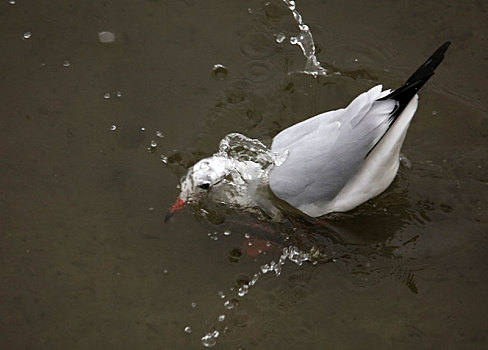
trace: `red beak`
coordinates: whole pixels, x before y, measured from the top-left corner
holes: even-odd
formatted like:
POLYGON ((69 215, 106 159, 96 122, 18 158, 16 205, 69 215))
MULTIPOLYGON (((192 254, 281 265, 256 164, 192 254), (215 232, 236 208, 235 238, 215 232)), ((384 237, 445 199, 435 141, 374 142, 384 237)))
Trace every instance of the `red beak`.
POLYGON ((164 220, 164 222, 166 222, 177 212, 183 209, 185 205, 186 204, 184 200, 183 200, 179 197, 178 196, 175 202, 169 210, 164 220))

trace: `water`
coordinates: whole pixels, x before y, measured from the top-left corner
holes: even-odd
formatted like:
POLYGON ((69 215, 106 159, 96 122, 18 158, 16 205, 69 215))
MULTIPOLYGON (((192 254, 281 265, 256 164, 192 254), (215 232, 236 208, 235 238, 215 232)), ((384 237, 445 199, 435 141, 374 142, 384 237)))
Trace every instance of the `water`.
MULTIPOLYGON (((274 165, 280 165, 286 158, 286 152, 282 154, 274 153, 258 140, 249 138, 237 133, 231 133, 223 138, 220 142, 218 152, 211 156, 199 161, 189 169, 187 174, 182 178, 180 186, 182 190, 179 196, 180 200, 190 205, 206 204, 210 201, 224 205, 226 209, 233 208, 241 211, 260 212, 262 218, 266 217, 278 220, 281 216, 278 209, 274 204, 267 190, 268 182, 268 174, 274 165)), ((213 240, 217 240, 218 236, 209 234, 213 240)), ((155 143, 150 147, 156 147, 155 143)))
MULTIPOLYGON (((308 25, 305 24, 301 15, 296 7, 296 2, 292 0, 282 0, 287 5, 289 9, 292 13, 294 19, 298 25, 300 32, 299 34, 290 38, 290 43, 294 45, 298 45, 301 49, 306 59, 306 65, 305 63, 304 73, 310 74, 315 77, 322 75, 326 75, 327 71, 320 64, 315 54, 316 49, 314 43, 312 33, 308 25)), ((281 40, 284 36, 279 36, 281 40)))
POLYGON ((0 27, 6 55, 0 56, 2 165, 1 170, 1 270, 0 343, 4 349, 29 348, 112 349, 131 348, 203 349, 202 338, 210 332, 209 345, 215 340, 214 349, 332 348, 337 349, 486 348, 487 298, 487 182, 488 93, 485 81, 486 31, 486 5, 481 2, 402 2, 296 1, 296 7, 313 35, 315 55, 329 74, 316 76, 303 73, 307 59, 300 47, 289 42, 301 32, 292 12, 283 1, 212 1, 73 2, 69 1, 1 3, 0 27), (319 112, 342 107, 361 92, 380 82, 390 89, 399 86, 439 44, 448 39, 453 43, 442 66, 421 92, 420 105, 401 151, 406 158, 394 183, 384 194, 349 213, 329 216, 326 228, 317 229, 309 223, 260 219, 259 214, 206 203, 182 212, 169 223, 163 224, 164 215, 179 193, 178 181, 195 162, 216 153, 222 137, 236 132, 269 146, 272 137, 280 130, 319 112), (310 258, 300 265, 288 259, 280 266, 283 249, 292 247, 310 258), (216 79, 211 72, 216 63, 228 69, 224 79, 216 79), (116 34, 113 43, 99 43, 101 30, 116 34), (153 153, 146 152, 152 140, 158 143, 153 153), (244 296, 237 295, 244 284, 249 286, 244 296))

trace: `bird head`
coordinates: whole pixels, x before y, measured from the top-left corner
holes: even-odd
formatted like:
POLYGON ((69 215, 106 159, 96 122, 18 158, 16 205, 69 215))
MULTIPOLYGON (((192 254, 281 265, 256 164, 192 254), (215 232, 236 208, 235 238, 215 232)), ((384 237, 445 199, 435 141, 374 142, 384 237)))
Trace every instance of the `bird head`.
POLYGON ((187 205, 197 203, 202 197, 207 196, 209 192, 229 174, 232 168, 232 160, 222 156, 214 155, 214 156, 200 160, 190 168, 185 176, 181 179, 181 192, 172 206, 169 210, 164 221, 167 221, 177 212, 181 210, 187 205))

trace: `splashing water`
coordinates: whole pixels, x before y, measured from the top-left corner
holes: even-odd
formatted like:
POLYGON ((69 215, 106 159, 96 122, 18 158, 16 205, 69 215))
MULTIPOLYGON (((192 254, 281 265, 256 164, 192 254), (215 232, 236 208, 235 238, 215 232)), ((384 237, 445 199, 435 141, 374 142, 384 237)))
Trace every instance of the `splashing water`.
POLYGON ((304 72, 307 74, 310 74, 315 77, 319 76, 325 76, 327 73, 326 69, 321 66, 315 55, 315 47, 313 39, 312 34, 309 28, 303 21, 301 14, 296 10, 296 6, 295 1, 291 0, 283 0, 292 13, 295 21, 296 21, 301 32, 296 36, 290 38, 290 43, 299 46, 307 60, 305 66, 304 72))
POLYGON ((273 205, 265 188, 268 182, 268 175, 273 166, 282 164, 286 158, 287 154, 276 154, 272 152, 262 143, 258 140, 249 138, 236 132, 226 136, 221 140, 218 152, 211 156, 195 164, 181 181, 182 195, 192 201, 191 194, 193 190, 195 181, 202 175, 202 170, 206 177, 213 179, 221 179, 212 188, 206 197, 210 198, 213 203, 223 203, 230 207, 237 207, 257 213, 264 213, 269 217, 278 219, 281 215, 278 209, 273 205))
MULTIPOLYGON (((295 246, 284 247, 277 263, 273 260, 269 264, 265 264, 260 267, 260 271, 256 272, 251 279, 240 287, 235 292, 239 298, 241 298, 248 294, 249 290, 256 285, 261 276, 274 271, 276 277, 281 275, 283 265, 288 261, 290 261, 300 266, 307 261, 315 263, 317 256, 313 249, 309 252, 304 252, 295 246)), ((222 332, 225 333, 228 329, 223 323, 226 318, 226 314, 219 314, 215 328, 211 331, 207 332, 201 339, 202 344, 206 347, 212 347, 216 345, 217 339, 222 332)), ((236 298, 230 299, 226 298, 223 304, 224 308, 230 312, 237 306, 238 302, 236 298)))

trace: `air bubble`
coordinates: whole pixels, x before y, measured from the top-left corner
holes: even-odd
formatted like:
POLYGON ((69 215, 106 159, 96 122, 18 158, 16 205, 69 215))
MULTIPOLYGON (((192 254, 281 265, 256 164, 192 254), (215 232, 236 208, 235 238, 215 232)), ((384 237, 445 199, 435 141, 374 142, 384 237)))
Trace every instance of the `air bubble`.
POLYGON ((157 137, 159 138, 163 138, 164 136, 162 132, 161 131, 157 131, 156 134, 157 137))
POLYGON ((190 334, 192 331, 191 327, 188 326, 184 328, 184 332, 188 334, 190 334))
POLYGON ((213 67, 212 72, 212 76, 217 79, 220 80, 222 80, 226 78, 228 74, 228 69, 224 66, 220 64, 215 64, 213 67))
POLYGON ((168 158, 166 156, 162 155, 161 156, 161 161, 166 164, 167 164, 168 160, 168 158))
POLYGON ((192 302, 191 305, 191 306, 194 310, 197 306, 197 303, 196 302, 192 302))
POLYGON ((15 5, 16 4, 16 0, 9 0, 9 4, 11 5, 15 5))
POLYGON ((111 32, 105 31, 103 31, 98 33, 98 37, 100 42, 103 43, 110 43, 115 41, 115 34, 111 32))
POLYGON ((105 93, 103 97, 105 98, 103 99, 110 99, 111 95, 108 91, 107 93, 105 93))
POLYGON ((202 344, 203 345, 206 347, 212 347, 216 345, 216 339, 218 338, 219 334, 219 333, 216 329, 215 331, 206 333, 206 335, 201 338, 202 344))
POLYGON ((115 126, 117 125, 113 124, 110 126, 110 130, 112 131, 115 131, 117 127, 115 126))
POLYGON ((117 91, 116 94, 116 95, 119 99, 122 95, 121 91, 117 91))
POLYGON ((223 314, 218 316, 218 320, 219 322, 223 322, 225 319, 225 315, 223 314))
POLYGON ((150 142, 150 146, 154 148, 157 146, 157 142, 153 140, 150 142))
POLYGON ((26 32, 23 34, 23 38, 26 39, 30 39, 32 37, 32 33, 30 32, 26 32))
POLYGON ((68 60, 64 60, 63 62, 63 66, 66 67, 70 67, 71 64, 70 63, 68 60))

